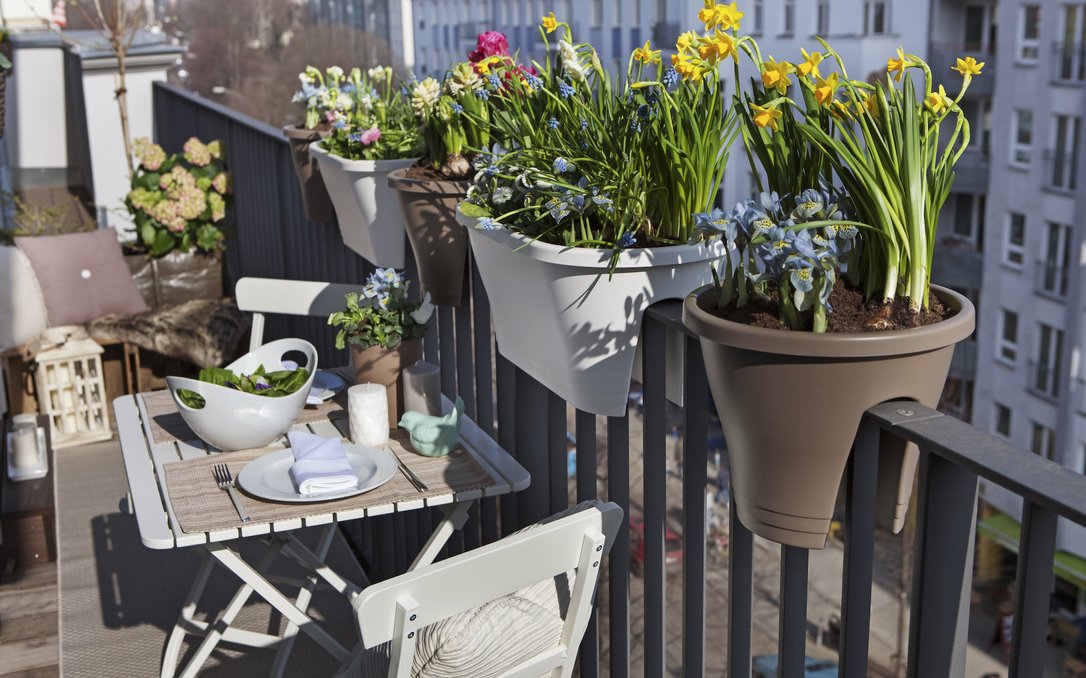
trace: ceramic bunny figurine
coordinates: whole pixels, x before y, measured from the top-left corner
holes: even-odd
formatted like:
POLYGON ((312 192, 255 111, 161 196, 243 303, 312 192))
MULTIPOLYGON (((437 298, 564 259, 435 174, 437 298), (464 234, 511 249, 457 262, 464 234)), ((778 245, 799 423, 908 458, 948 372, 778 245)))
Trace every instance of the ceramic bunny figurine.
POLYGON ((414 411, 404 412, 398 425, 409 432, 410 440, 416 451, 425 456, 436 457, 446 455, 458 447, 459 441, 460 420, 464 410, 463 400, 458 396, 453 411, 444 416, 430 416, 414 411))

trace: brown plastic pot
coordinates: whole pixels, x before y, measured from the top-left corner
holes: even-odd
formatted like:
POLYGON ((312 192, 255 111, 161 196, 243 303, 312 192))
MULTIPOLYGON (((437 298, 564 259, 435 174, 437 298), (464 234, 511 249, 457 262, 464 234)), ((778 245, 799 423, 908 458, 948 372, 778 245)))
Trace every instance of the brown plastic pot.
POLYGON ((331 222, 335 216, 333 205, 324 184, 317 161, 308 152, 309 146, 327 136, 328 131, 321 129, 308 129, 294 125, 282 127, 283 132, 289 143, 294 167, 300 186, 306 218, 312 221, 331 222))
MULTIPOLYGON (((931 290, 953 314, 947 320, 928 326, 895 331, 854 334, 819 334, 760 328, 725 320, 711 313, 716 303, 711 286, 694 291, 684 302, 683 321, 687 328, 699 336, 710 387, 727 440, 737 514, 742 523, 755 534, 786 545, 818 549, 824 548, 843 472, 864 411, 875 405, 893 399, 910 399, 935 408, 947 376, 955 344, 973 333, 976 312, 969 300, 953 291, 933 285, 931 290)), ((880 443, 879 482, 880 509, 885 520, 891 516, 894 532, 901 530, 911 494, 918 454, 916 447, 885 435, 880 443)))
POLYGON ((424 180, 406 177, 406 170, 400 169, 389 174, 388 182, 397 192, 404 217, 405 227, 414 255, 423 292, 430 292, 432 304, 458 307, 462 303, 464 274, 467 258, 468 238, 464 228, 456 219, 457 205, 464 199, 470 181, 424 180))
POLYGON ((386 388, 389 408, 389 428, 396 428, 405 409, 402 370, 420 360, 422 356, 421 340, 402 341, 396 349, 389 349, 379 346, 374 346, 361 350, 352 346, 351 355, 356 384, 367 383, 383 384, 386 388))

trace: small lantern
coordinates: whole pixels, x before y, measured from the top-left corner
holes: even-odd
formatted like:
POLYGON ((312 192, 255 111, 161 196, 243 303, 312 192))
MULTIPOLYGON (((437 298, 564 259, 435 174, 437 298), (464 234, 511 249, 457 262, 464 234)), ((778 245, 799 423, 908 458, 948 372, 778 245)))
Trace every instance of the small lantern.
POLYGON ((51 424, 53 449, 109 439, 112 435, 108 418, 106 397, 101 358, 104 349, 88 337, 84 329, 76 325, 47 329, 31 346, 31 353, 36 365, 35 382, 40 411, 48 416, 51 424))

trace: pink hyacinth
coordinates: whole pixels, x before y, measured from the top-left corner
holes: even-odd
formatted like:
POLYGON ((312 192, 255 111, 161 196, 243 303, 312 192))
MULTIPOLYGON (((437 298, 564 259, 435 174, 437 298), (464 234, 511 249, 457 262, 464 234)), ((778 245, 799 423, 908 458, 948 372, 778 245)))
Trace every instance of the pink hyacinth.
POLYGON ((478 35, 476 48, 468 54, 468 58, 472 63, 476 63, 486 58, 493 56, 507 56, 509 53, 509 46, 506 36, 500 32, 496 31, 487 31, 478 35))
POLYGON ((360 138, 361 145, 368 146, 374 144, 381 138, 381 130, 376 126, 375 126, 361 133, 360 138))

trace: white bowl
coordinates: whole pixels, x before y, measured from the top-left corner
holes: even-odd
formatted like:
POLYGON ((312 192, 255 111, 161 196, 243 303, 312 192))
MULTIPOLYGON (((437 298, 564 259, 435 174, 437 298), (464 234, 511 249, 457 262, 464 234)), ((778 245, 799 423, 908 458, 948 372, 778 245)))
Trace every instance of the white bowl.
POLYGON ((303 339, 289 338, 271 342, 229 364, 226 368, 240 374, 249 375, 262 364, 268 372, 283 369, 282 359, 289 352, 301 352, 307 360, 300 366, 308 369, 309 375, 306 383, 291 395, 280 397, 266 397, 183 377, 167 376, 167 385, 185 422, 200 439, 213 446, 223 450, 241 450, 265 446, 284 435, 294 423, 305 404, 317 369, 317 352, 313 345, 303 339), (199 394, 205 401, 204 408, 191 408, 181 401, 177 393, 178 389, 185 389, 199 394))

